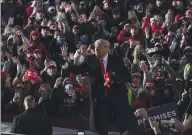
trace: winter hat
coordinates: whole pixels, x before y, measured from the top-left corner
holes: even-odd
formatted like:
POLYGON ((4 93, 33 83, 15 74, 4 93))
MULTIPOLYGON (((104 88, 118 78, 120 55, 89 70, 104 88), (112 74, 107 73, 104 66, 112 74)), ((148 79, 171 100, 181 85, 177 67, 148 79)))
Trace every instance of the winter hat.
POLYGON ((72 79, 67 77, 68 78, 64 78, 62 85, 65 89, 66 85, 70 85, 73 86, 72 79))
POLYGON ((24 80, 29 80, 38 81, 39 80, 39 76, 38 71, 32 68, 28 68, 26 72, 24 78, 26 79, 24 80))
POLYGON ((78 25, 74 25, 72 29, 74 30, 79 28, 79 26, 78 25))
POLYGON ((30 33, 30 42, 32 42, 32 35, 40 35, 40 33, 38 31, 34 30, 30 33))
POLYGON ((57 67, 57 65, 55 61, 50 61, 49 63, 49 67, 53 66, 56 67, 57 67))
POLYGON ((84 35, 80 37, 80 41, 85 44, 87 44, 88 40, 88 39, 87 35, 84 35))
POLYGON ((120 14, 120 11, 118 7, 116 9, 115 7, 112 11, 112 14, 120 14))
POLYGON ((29 7, 27 8, 26 9, 26 13, 28 17, 30 17, 33 11, 33 7, 29 7))
POLYGON ((183 15, 177 14, 176 13, 175 20, 176 21, 178 21, 182 16, 183 15))

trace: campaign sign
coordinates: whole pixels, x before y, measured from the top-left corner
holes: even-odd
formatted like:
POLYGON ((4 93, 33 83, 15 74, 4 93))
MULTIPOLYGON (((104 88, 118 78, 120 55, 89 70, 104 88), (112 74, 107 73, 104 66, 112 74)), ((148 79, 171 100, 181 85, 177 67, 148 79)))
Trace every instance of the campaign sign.
MULTIPOLYGON (((167 103, 169 104, 165 104, 160 106, 156 106, 151 108, 147 110, 149 118, 147 118, 153 120, 151 121, 160 120, 168 120, 172 118, 179 118, 179 115, 178 115, 176 103, 167 103)), ((150 128, 150 126, 148 120, 143 120, 145 119, 138 118, 137 120, 138 126, 138 130, 136 130, 140 133, 144 132, 146 128, 150 128)))

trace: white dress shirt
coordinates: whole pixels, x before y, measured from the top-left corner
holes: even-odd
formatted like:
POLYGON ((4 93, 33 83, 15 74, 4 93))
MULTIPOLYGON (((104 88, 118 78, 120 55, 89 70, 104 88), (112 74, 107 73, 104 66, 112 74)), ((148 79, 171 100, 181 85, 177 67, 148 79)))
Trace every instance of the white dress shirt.
POLYGON ((105 70, 106 73, 108 59, 108 53, 103 59, 102 57, 104 66, 105 70))

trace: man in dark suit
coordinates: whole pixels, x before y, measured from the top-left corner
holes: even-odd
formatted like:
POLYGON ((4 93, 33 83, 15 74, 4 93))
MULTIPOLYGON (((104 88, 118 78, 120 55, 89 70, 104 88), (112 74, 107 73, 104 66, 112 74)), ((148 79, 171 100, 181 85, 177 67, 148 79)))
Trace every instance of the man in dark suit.
POLYGON ((15 117, 13 121, 13 126, 11 130, 12 133, 24 134, 29 135, 51 135, 53 131, 52 128, 51 124, 49 123, 48 119, 44 113, 39 110, 35 108, 35 101, 34 97, 30 95, 31 96, 28 96, 24 99, 25 111, 21 114, 15 117))
POLYGON ((122 133, 126 131, 133 132, 136 125, 136 120, 134 115, 131 109, 128 104, 127 91, 125 86, 125 82, 129 82, 131 78, 129 73, 124 65, 123 61, 119 58, 109 54, 110 46, 109 42, 100 38, 99 40, 95 41, 95 54, 86 56, 84 61, 81 65, 77 66, 68 64, 69 65, 67 69, 65 68, 67 71, 72 72, 78 74, 88 72, 91 80, 95 80, 91 84, 90 97, 91 101, 90 120, 90 130, 93 132, 97 132, 101 135, 108 135, 108 118, 109 110, 112 110, 115 118, 116 123, 119 129, 120 133, 122 133), (111 74, 111 78, 112 82, 109 87, 104 86, 105 80, 103 75, 107 72, 111 74))

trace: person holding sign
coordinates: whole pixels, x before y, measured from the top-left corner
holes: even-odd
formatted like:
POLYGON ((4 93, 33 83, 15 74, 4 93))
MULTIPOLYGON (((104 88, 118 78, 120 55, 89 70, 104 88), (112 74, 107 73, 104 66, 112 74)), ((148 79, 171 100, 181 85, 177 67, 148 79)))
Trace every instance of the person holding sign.
POLYGON ((173 125, 174 128, 170 128, 170 129, 172 132, 173 133, 182 133, 184 135, 191 135, 192 131, 191 133, 192 126, 191 128, 192 121, 191 123, 192 118, 191 116, 185 115, 185 117, 183 123, 176 119, 177 118, 172 118, 171 120, 159 121, 161 122, 154 121, 148 117, 148 114, 146 109, 142 108, 141 108, 137 110, 136 109, 135 114, 136 116, 142 118, 146 120, 148 119, 151 129, 154 131, 155 135, 161 135, 162 132, 160 128, 161 126, 162 128, 163 124, 173 125))

